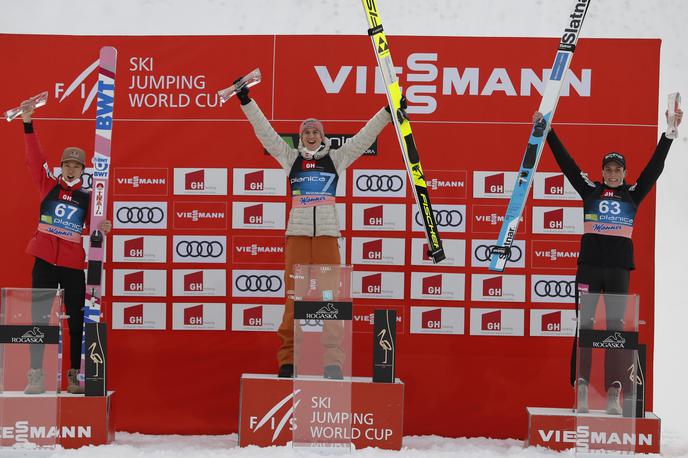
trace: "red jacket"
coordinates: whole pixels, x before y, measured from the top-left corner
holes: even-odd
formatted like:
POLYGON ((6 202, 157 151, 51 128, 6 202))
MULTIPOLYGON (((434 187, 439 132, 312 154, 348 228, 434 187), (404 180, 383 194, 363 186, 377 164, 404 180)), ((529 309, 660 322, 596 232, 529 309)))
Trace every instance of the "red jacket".
MULTIPOLYGON (((85 261, 85 252, 81 243, 73 242, 36 230, 27 247, 26 252, 31 255, 57 266, 83 270, 85 261)), ((31 124, 25 124, 25 146, 27 167, 34 182, 38 188, 41 200, 56 186, 61 186, 66 189, 70 189, 64 182, 60 183, 59 179, 53 176, 48 166, 40 144, 31 124)), ((78 189, 80 183, 72 187, 78 189)), ((90 215, 88 211, 87 222, 90 215)))

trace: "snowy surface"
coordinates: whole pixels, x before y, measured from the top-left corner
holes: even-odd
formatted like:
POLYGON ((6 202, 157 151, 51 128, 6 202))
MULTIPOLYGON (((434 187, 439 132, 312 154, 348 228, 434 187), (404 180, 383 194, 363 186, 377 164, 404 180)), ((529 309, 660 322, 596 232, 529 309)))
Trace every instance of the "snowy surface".
MULTIPOLYGON (((109 2, 90 0, 45 0, 17 1, 1 0, 0 33, 76 34, 89 35, 211 35, 238 34, 364 34, 365 21, 359 0, 265 0, 253 1, 215 0, 120 0, 109 2)), ((681 286, 688 278, 688 264, 679 259, 684 247, 684 228, 688 226, 688 190, 684 183, 688 162, 688 118, 681 129, 682 135, 673 145, 665 170, 657 186, 656 271, 655 411, 663 420, 663 448, 665 456, 688 456, 688 390, 684 388, 688 375, 688 362, 682 351, 685 344, 682 340, 688 320, 688 307, 681 286)), ((559 36, 572 0, 377 0, 388 35, 497 36, 559 36)), ((662 39, 659 107, 661 114, 658 123, 662 132, 665 126, 663 117, 667 93, 678 90, 688 99, 688 0, 597 0, 591 2, 582 37, 637 37, 662 39)), ((226 449, 236 444, 236 436, 192 437, 167 436, 161 437, 119 434, 116 446, 100 447, 96 455, 93 449, 58 453, 53 456, 165 456, 240 456, 253 457, 275 455, 275 449, 226 449)), ((425 437, 405 439, 405 456, 442 456, 459 453, 463 456, 508 456, 521 457, 554 456, 552 452, 521 448, 520 442, 479 439, 444 439, 425 437)), ((365 456, 399 455, 367 449, 359 454, 365 456)), ((278 456, 293 456, 291 449, 280 448, 278 456)))

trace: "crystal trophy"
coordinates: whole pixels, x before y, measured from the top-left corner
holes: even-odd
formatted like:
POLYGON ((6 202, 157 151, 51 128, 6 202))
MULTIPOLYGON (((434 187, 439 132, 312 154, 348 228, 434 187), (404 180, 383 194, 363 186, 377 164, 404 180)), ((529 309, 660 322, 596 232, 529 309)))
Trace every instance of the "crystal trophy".
POLYGON ((236 83, 222 90, 218 91, 218 94, 223 102, 225 102, 228 100, 238 92, 245 87, 248 88, 253 86, 261 81, 261 73, 259 68, 253 69, 253 71, 239 79, 236 83))
POLYGON ((668 126, 666 134, 666 137, 670 139, 676 139, 678 136, 677 119, 677 115, 680 110, 680 106, 681 100, 680 93, 677 92, 669 94, 668 99, 668 126))
POLYGON ((4 117, 6 118, 8 122, 11 121, 25 112, 34 110, 36 108, 44 106, 47 102, 48 96, 48 91, 43 92, 34 96, 29 99, 22 102, 19 107, 14 108, 9 110, 4 113, 4 117))

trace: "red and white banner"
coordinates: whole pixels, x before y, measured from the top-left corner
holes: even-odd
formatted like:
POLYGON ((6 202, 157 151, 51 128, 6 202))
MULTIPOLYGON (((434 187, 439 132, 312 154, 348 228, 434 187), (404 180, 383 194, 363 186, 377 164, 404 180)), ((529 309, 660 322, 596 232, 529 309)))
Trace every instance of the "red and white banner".
MULTIPOLYGON (((285 299, 284 244, 290 201, 287 178, 280 164, 262 148, 235 98, 223 104, 216 94, 241 73, 259 67, 264 78, 250 92, 282 139, 293 143, 300 121, 311 116, 322 119, 336 146, 357 132, 387 101, 376 85, 376 65, 366 36, 219 36, 167 37, 0 35, 0 52, 24 71, 1 73, 3 111, 43 90, 49 91, 48 103, 34 112, 34 127, 52 171, 66 144, 92 151, 95 101, 88 97, 98 77, 90 68, 103 45, 115 46, 118 54, 110 204, 107 212, 115 227, 107 245, 105 312, 114 331, 109 339, 110 381, 122 394, 117 401, 117 430, 160 434, 226 434, 238 430, 239 375, 245 371, 274 373, 278 338, 272 333, 279 324, 285 299), (225 286, 212 280, 213 295, 196 296, 197 290, 184 290, 183 270, 188 276, 202 271, 205 295, 208 271, 224 271, 225 286), (182 388, 189 373, 212 373, 229 354, 232 358, 218 384, 198 382, 204 396, 182 388), (198 322, 210 323, 205 310, 225 303, 225 330, 201 333, 198 322), (192 310, 187 324, 175 325, 175 310, 202 306, 192 310), (169 384, 132 375, 162 373, 169 384), (141 409, 154 390, 156 409, 141 409), (232 53, 232 69, 221 57, 232 53), (293 87, 307 88, 308 98, 293 87)), ((480 246, 498 236, 535 105, 539 104, 558 39, 391 36, 395 65, 408 102, 415 136, 447 260, 435 265, 428 260, 412 191, 392 126, 385 127, 370 150, 339 175, 337 216, 343 237, 339 244, 342 262, 355 265, 351 286, 355 306, 398 309, 398 376, 412 387, 406 399, 415 412, 404 417, 405 433, 457 436, 525 437, 522 406, 540 395, 541 385, 524 386, 502 399, 490 395, 513 380, 513 374, 537 370, 550 391, 551 405, 571 402, 561 359, 528 350, 546 343, 552 354, 568 355, 570 344, 566 320, 573 308, 566 286, 575 272, 582 225, 582 208, 546 146, 538 168, 533 193, 527 202, 517 236, 523 257, 508 265, 502 276, 487 271, 480 246), (484 408, 467 410, 454 385, 435 383, 443 377, 462 375, 461 390, 486 401, 484 408), (454 367, 438 367, 428 355, 447 360, 472 353, 479 344, 480 358, 466 358, 454 367), (471 320, 480 308, 487 316, 476 329, 471 320)), ((557 133, 571 155, 592 180, 600 180, 600 156, 606 151, 621 151, 629 161, 627 182, 634 183, 656 146, 659 40, 644 40, 582 39, 565 82, 554 123, 557 133)), ((4 264, 0 271, 0 286, 29 286, 33 258, 23 251, 35 228, 39 198, 30 175, 21 168, 6 178, 6 188, 21 190, 22 199, 3 199, 2 213, 13 217, 5 228, 4 264)), ((655 194, 651 192, 640 207, 633 236, 636 268, 630 289, 640 295, 641 341, 648 343, 647 403, 652 404, 655 194)), ((352 344, 354 374, 370 375, 368 309, 363 309, 352 344)), ((20 120, 0 125, 0 142, 9 162, 23 164, 24 135, 20 120)), ((92 185, 92 174, 83 176, 86 189, 92 185)))

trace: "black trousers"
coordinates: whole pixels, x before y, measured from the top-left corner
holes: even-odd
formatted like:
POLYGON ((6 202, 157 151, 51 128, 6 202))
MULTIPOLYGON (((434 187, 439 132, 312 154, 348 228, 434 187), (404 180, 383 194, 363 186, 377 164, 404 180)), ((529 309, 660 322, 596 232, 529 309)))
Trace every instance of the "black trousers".
MULTIPOLYGON (((70 368, 79 369, 81 364, 81 351, 85 295, 86 288, 85 283, 85 275, 84 270, 55 266, 37 257, 32 272, 32 288, 56 288, 61 287, 64 291, 64 300, 66 311, 69 316, 68 323, 70 339, 70 368)), ((53 295, 34 291, 32 299, 32 319, 35 324, 48 324, 49 316, 53 295)), ((44 345, 30 344, 31 368, 36 369, 43 367, 44 345)))
MULTIPOLYGON (((597 304, 590 301, 596 301, 597 297, 580 296, 581 289, 593 293, 607 293, 611 295, 604 297, 606 324, 606 329, 613 330, 624 330, 625 298, 615 297, 614 294, 627 294, 629 289, 630 270, 622 268, 615 268, 579 265, 576 276, 576 296, 577 312, 580 316, 580 323, 581 329, 593 329, 597 304)), ((627 351, 611 350, 605 350, 605 388, 609 389, 615 381, 621 382, 625 390, 630 388, 630 384, 625 374, 625 369, 633 363, 632 353, 627 351)), ((580 348, 580 370, 577 376, 589 382, 592 363, 592 348, 580 348)), ((571 384, 575 386, 576 374, 577 337, 574 337, 571 359, 571 384)))

